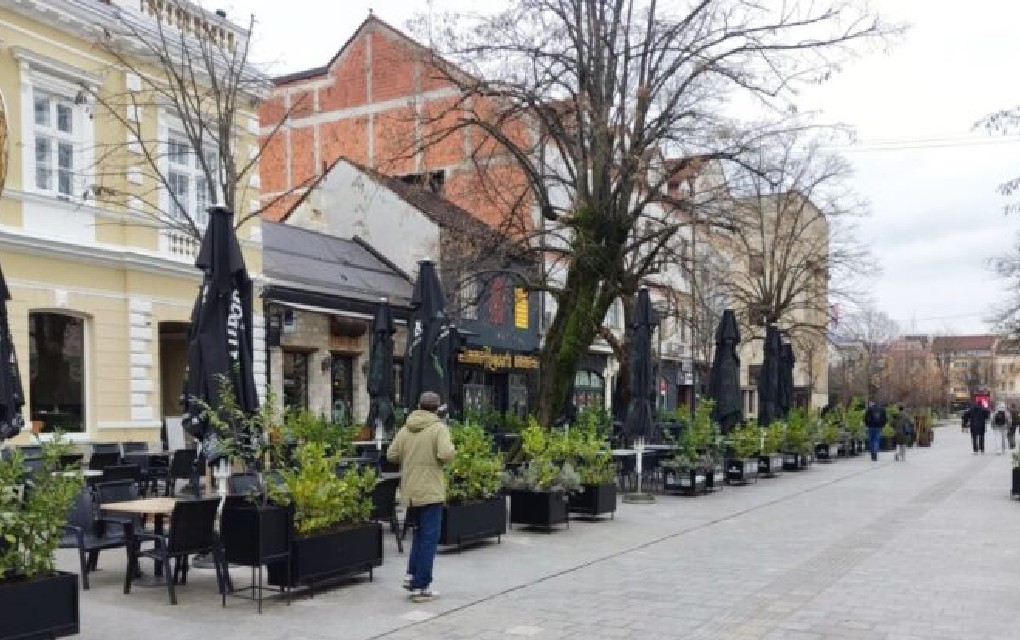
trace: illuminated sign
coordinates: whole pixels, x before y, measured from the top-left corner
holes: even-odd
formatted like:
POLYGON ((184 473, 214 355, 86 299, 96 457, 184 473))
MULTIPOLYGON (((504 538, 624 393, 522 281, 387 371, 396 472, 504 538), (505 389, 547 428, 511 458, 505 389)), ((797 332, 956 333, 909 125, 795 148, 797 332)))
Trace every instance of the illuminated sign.
POLYGON ((488 348, 478 350, 468 350, 461 352, 458 359, 461 364, 472 364, 479 365, 491 371, 514 369, 539 369, 539 361, 537 357, 522 354, 500 353, 494 353, 488 348))

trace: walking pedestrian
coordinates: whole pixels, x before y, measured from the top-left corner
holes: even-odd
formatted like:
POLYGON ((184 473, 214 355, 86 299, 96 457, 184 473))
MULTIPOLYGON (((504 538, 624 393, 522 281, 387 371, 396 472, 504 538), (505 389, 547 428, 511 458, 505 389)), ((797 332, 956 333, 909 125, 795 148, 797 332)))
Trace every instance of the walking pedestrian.
POLYGON ((897 452, 894 456, 895 461, 905 461, 906 450, 914 431, 914 426, 910 415, 903 405, 901 404, 897 406, 899 410, 894 420, 895 434, 895 440, 897 447, 897 452))
POLYGON ((996 408, 991 418, 992 428, 995 434, 995 440, 998 444, 998 448, 997 455, 1004 455, 1007 445, 1007 433, 1011 420, 1005 403, 1000 401, 996 404, 996 408))
POLYGON ((968 411, 967 416, 967 422, 971 435, 974 455, 985 452, 985 436, 986 424, 990 416, 988 408, 982 402, 975 402, 968 411))
POLYGON ((441 401, 439 395, 433 392, 425 392, 420 397, 418 408, 410 414, 392 442, 387 452, 388 461, 399 463, 401 470, 400 496, 408 510, 408 517, 416 521, 404 587, 409 590, 412 601, 418 603, 434 600, 440 594, 431 587, 433 579, 433 567, 439 541, 443 506, 446 496, 445 478, 442 465, 453 458, 455 451, 448 428, 439 416, 441 401))
POLYGON ((872 461, 877 461, 882 428, 886 425, 888 419, 885 407, 877 405, 874 401, 869 401, 865 412, 864 423, 868 430, 868 443, 872 461))
POLYGON ((1016 403, 1013 403, 1010 407, 1010 428, 1008 434, 1008 441, 1010 449, 1015 449, 1016 441, 1016 434, 1019 427, 1020 429, 1020 409, 1016 403))

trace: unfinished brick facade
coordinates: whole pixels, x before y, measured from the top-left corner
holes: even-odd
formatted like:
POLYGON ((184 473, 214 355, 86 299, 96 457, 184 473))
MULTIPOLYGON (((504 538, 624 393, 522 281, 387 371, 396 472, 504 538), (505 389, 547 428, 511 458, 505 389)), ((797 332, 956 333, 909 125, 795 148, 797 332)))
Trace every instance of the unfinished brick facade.
MULTIPOLYGON (((442 116, 444 126, 457 117, 449 110, 457 101, 459 91, 430 65, 426 48, 371 15, 326 66, 278 78, 270 98, 260 107, 260 118, 264 136, 289 113, 290 117, 267 148, 261 162, 262 196, 264 205, 293 189, 293 195, 276 201, 265 214, 274 222, 285 216, 299 196, 341 156, 384 173, 397 176, 443 172, 443 196, 494 227, 504 225, 516 211, 515 220, 529 220, 530 203, 525 175, 519 168, 505 161, 482 168, 471 157, 484 137, 461 130, 420 152, 415 145, 433 133, 428 123, 442 116)), ((523 127, 516 135, 527 135, 523 127)))

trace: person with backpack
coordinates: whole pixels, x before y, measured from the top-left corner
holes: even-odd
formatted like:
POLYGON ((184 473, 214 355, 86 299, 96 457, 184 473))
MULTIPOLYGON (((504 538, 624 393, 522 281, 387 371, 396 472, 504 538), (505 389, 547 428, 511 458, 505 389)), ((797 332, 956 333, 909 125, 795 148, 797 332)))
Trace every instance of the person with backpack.
POLYGON ((1011 420, 1005 403, 1001 401, 997 403, 995 411, 992 416, 992 427, 995 434, 995 439, 999 445, 997 454, 1002 455, 1005 453, 1007 444, 1007 433, 1011 420))
POLYGON ((898 406, 899 410, 894 420, 896 433, 895 440, 897 447, 897 452, 894 456, 895 461, 905 461, 906 449, 912 438, 914 431, 914 426, 910 415, 902 404, 898 406))
POLYGON ((886 424, 888 419, 885 407, 877 405, 874 401, 869 401, 865 413, 864 422, 868 432, 868 445, 872 460, 877 462, 881 435, 881 431, 886 424))
POLYGON ((1016 440, 1016 434, 1019 427, 1020 429, 1020 409, 1016 403, 1013 403, 1010 407, 1010 417, 1011 415, 1010 428, 1008 434, 1008 442, 1011 450, 1015 448, 1016 440))

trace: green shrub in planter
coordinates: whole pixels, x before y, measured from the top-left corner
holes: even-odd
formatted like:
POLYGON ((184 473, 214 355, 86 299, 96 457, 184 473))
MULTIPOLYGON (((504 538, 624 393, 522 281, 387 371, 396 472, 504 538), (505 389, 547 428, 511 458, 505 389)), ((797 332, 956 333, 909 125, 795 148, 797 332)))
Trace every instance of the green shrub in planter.
POLYGON ((503 456, 494 452, 492 439, 480 424, 470 422, 463 424, 452 424, 450 430, 452 439, 456 452, 453 460, 444 467, 447 486, 447 500, 451 503, 468 503, 487 500, 495 496, 500 491, 503 469, 503 456))
POLYGON ((737 459, 744 459, 756 456, 762 450, 762 430, 756 421, 749 421, 738 427, 731 433, 730 440, 730 445, 733 450, 733 457, 737 459))
POLYGON ((568 460, 570 448, 567 436, 560 431, 546 430, 532 418, 526 428, 521 431, 522 448, 526 463, 519 469, 505 474, 503 482, 505 487, 512 490, 547 491, 557 491, 572 492, 580 488, 581 483, 579 475, 568 460))
POLYGON ((783 450, 786 440, 786 424, 782 422, 776 421, 765 430, 765 433, 762 448, 765 454, 779 453, 783 450))
POLYGON ((604 413, 586 407, 566 436, 566 458, 578 473, 582 485, 600 485, 614 482, 616 473, 615 464, 605 436, 604 413))
POLYGON ((797 408, 791 410, 786 423, 785 438, 783 449, 785 453, 795 453, 805 455, 811 454, 813 447, 812 429, 810 424, 810 417, 805 410, 797 408))

